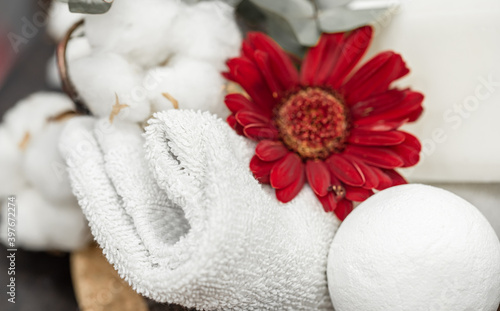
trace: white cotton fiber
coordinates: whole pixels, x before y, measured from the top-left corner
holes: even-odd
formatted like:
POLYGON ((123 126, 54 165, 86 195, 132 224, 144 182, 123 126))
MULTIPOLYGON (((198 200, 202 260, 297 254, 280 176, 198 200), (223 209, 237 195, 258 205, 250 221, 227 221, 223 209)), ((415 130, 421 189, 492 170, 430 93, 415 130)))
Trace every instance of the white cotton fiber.
MULTIPOLYGON (((91 54, 91 47, 86 37, 75 37, 70 40, 67 47, 66 53, 66 57, 68 64, 82 57, 87 56, 91 54)), ((57 65, 57 58, 55 54, 47 61, 46 74, 47 83, 52 87, 57 88, 61 88, 61 81, 57 65)))
POLYGON ((29 136, 26 146, 29 146, 29 141, 35 137, 46 124, 47 120, 64 112, 74 109, 74 104, 67 96, 59 93, 43 92, 39 92, 31 95, 20 101, 4 115, 4 123, 9 135, 15 144, 19 144, 29 136))
POLYGON ((0 126, 0 194, 0 198, 11 195, 18 192, 18 190, 23 188, 26 184, 21 171, 21 164, 22 154, 17 143, 10 137, 8 132, 4 126, 0 126))
POLYGON ((121 104, 130 106, 122 109, 117 119, 139 122, 143 121, 149 117, 150 113, 150 106, 148 101, 146 92, 141 84, 143 73, 141 69, 137 66, 133 65, 120 55, 113 53, 106 53, 102 54, 94 54, 90 56, 81 58, 71 63, 69 69, 71 78, 79 94, 82 98, 93 114, 99 117, 109 117, 113 106, 116 102, 117 95, 121 104))
POLYGON ((57 202, 62 204, 74 201, 74 197, 71 188, 66 169, 66 166, 59 152, 58 145, 60 134, 66 122, 50 122, 38 136, 34 139, 26 150, 22 165, 24 175, 28 182, 38 190, 44 197, 52 202, 57 202))
POLYGON ((5 243, 7 239, 7 220, 8 206, 7 195, 17 195, 17 211, 16 242, 17 246, 33 250, 56 250, 69 251, 83 246, 89 239, 87 224, 71 191, 64 164, 61 160, 57 146, 61 129, 65 121, 49 120, 65 112, 73 110, 73 103, 65 95, 57 93, 36 93, 21 101, 5 114, 4 121, 0 128, 0 198, 1 210, 0 239, 5 243))
POLYGON ((201 60, 205 60, 211 63, 220 70, 225 69, 225 62, 228 58, 237 56, 241 43, 241 35, 234 17, 234 9, 227 4, 221 1, 209 1, 205 2, 200 2, 192 6, 188 6, 183 10, 181 18, 176 19, 173 30, 174 35, 169 38, 177 54, 197 58, 201 60))
MULTIPOLYGON (((16 211, 17 215, 16 230, 16 246, 31 250, 52 250, 71 251, 82 247, 91 240, 87 222, 75 200, 71 205, 66 204, 62 206, 46 201, 40 193, 32 188, 28 188, 16 194, 16 200, 17 206, 16 211)), ((0 239, 4 244, 7 242, 8 200, 3 200, 1 208, 0 239)))
POLYGON ((83 14, 69 12, 68 4, 56 1, 52 1, 49 11, 48 21, 47 26, 47 31, 51 38, 58 42, 62 39, 68 30, 77 22, 83 18, 83 14))
POLYGON ((161 93, 167 93, 177 101, 179 109, 192 109, 196 110, 209 111, 223 117, 227 116, 227 108, 225 107, 223 99, 225 94, 224 87, 225 80, 217 69, 211 65, 205 62, 185 57, 176 57, 169 62, 169 66, 156 68, 149 71, 145 76, 144 85, 148 89, 149 97, 153 106, 153 110, 158 111, 168 110, 174 108, 174 104, 161 93))
POLYGON ((88 40, 86 37, 76 37, 71 39, 68 43, 67 49, 66 52, 66 57, 68 62, 71 62, 82 57, 90 55, 92 51, 92 49, 88 40))
POLYGON ((172 51, 170 32, 173 20, 178 14, 179 8, 185 5, 180 1, 174 0, 120 0, 114 2, 111 8, 106 14, 96 15, 87 15, 85 19, 85 32, 92 46, 98 51, 105 51, 119 53, 125 56, 131 61, 147 67, 160 64, 170 56, 172 51))

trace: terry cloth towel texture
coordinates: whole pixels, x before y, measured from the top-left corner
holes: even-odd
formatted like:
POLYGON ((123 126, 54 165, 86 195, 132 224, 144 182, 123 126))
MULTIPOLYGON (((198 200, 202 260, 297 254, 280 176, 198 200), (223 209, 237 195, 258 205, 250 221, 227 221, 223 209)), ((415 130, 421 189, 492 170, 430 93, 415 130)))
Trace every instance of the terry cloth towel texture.
POLYGON ((284 204, 277 201, 271 189, 258 183, 248 168, 255 145, 237 134, 223 121, 210 114, 185 110, 171 110, 156 114, 156 118, 149 121, 144 140, 141 129, 134 124, 117 123, 112 126, 100 126, 92 118, 82 117, 70 120, 61 140, 61 150, 66 159, 73 188, 97 241, 103 249, 107 258, 136 291, 159 302, 168 302, 205 310, 333 310, 327 289, 326 270, 328 250, 339 222, 332 213, 325 213, 311 189, 306 186, 292 202, 284 204))

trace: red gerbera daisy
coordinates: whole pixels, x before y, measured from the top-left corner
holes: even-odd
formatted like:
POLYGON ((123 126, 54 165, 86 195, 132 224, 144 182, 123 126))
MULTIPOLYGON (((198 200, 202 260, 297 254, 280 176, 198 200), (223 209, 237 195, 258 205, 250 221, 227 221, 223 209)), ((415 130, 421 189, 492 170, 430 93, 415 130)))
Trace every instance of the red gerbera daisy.
POLYGON ((248 94, 250 99, 240 94, 230 94, 226 96, 225 103, 232 113, 226 120, 238 133, 259 142, 256 148, 256 154, 250 162, 250 168, 256 178, 262 183, 270 184, 276 191, 277 199, 284 202, 292 201, 307 181, 327 212, 333 210, 342 221, 353 209, 352 201, 362 201, 373 194, 373 189, 379 190, 407 182, 393 168, 414 166, 419 160, 420 144, 417 138, 398 129, 402 124, 415 121, 422 112, 423 95, 408 89, 389 88, 392 82, 406 75, 409 71, 400 55, 390 51, 378 54, 353 73, 351 72, 367 49, 372 36, 372 27, 366 26, 347 33, 323 34, 317 45, 309 50, 302 63, 299 72, 285 52, 268 36, 255 32, 249 33, 242 46, 242 56, 227 61, 229 71, 224 73, 225 77, 241 85, 248 94))

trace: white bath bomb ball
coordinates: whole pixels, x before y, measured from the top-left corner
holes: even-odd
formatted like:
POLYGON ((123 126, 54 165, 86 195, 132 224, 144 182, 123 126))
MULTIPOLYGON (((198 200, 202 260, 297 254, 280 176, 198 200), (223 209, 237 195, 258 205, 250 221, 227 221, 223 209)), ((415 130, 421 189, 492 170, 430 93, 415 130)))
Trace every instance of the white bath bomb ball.
POLYGON ((346 219, 340 227, 333 241, 328 258, 328 285, 335 311, 416 311, 420 310, 467 311, 496 311, 500 301, 500 243, 493 229, 476 208, 466 201, 447 191, 429 186, 412 184, 394 187, 376 194, 358 206, 346 219))

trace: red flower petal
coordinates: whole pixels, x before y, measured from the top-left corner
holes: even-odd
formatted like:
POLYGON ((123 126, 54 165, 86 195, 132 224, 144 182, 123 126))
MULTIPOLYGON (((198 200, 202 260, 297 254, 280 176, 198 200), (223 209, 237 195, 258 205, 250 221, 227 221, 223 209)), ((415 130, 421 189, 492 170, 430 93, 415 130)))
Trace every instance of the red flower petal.
POLYGON ((342 50, 342 42, 344 35, 343 33, 338 33, 334 34, 322 35, 325 37, 326 43, 325 49, 322 54, 313 77, 313 85, 323 85, 328 77, 333 67, 340 57, 342 50))
POLYGON ((286 90, 280 85, 278 80, 275 76, 273 69, 270 63, 268 55, 264 51, 257 50, 254 54, 254 59, 267 83, 272 93, 273 98, 279 99, 281 94, 286 90))
POLYGON ((330 173, 328 169, 322 160, 308 160, 305 167, 307 179, 309 184, 315 193, 319 196, 325 196, 327 193, 331 182, 330 177, 330 173))
POLYGON ((392 186, 392 179, 380 169, 376 167, 371 167, 371 168, 377 176, 379 183, 377 187, 375 188, 378 190, 383 190, 387 188, 392 186))
POLYGON ((245 57, 253 61, 254 49, 251 44, 251 43, 246 40, 243 40, 241 50, 241 54, 245 57))
POLYGON ((405 136, 402 132, 396 131, 388 131, 384 132, 370 131, 358 129, 353 129, 350 134, 347 141, 353 144, 371 146, 387 146, 396 145, 401 143, 405 140, 405 136))
POLYGON ((235 114, 235 117, 239 124, 240 124, 244 127, 251 124, 266 124, 270 122, 270 119, 266 117, 261 114, 247 110, 241 110, 235 114))
POLYGON ((410 147, 411 147, 416 150, 420 151, 421 149, 421 144, 419 140, 415 136, 411 134, 406 132, 401 132, 405 135, 405 139, 404 143, 410 147))
POLYGON ((391 89, 384 92, 371 96, 364 100, 353 104, 351 107, 351 112, 352 116, 356 119, 369 116, 373 114, 377 114, 389 110, 402 103, 405 98, 407 94, 406 90, 391 89))
POLYGON ((341 33, 327 34, 323 34, 316 46, 310 49, 305 58, 301 70, 301 81, 302 85, 328 85, 334 89, 338 88, 342 83, 344 79, 356 65, 368 47, 372 36, 372 28, 369 26, 363 26, 347 34, 341 33))
POLYGON ((328 192, 327 195, 323 196, 317 196, 318 199, 322 205, 326 213, 327 212, 331 212, 335 210, 337 205, 337 202, 335 196, 332 192, 328 192))
POLYGON ((347 103, 353 104, 368 98, 370 95, 385 91, 394 80, 398 79, 407 74, 409 70, 406 66, 400 55, 390 51, 388 51, 377 55, 361 67, 342 87, 342 93, 343 93, 347 103))
POLYGON ((231 94, 227 94, 225 98, 225 103, 228 108, 232 113, 236 113, 241 110, 244 110, 256 112, 268 117, 271 117, 271 113, 269 110, 267 113, 254 103, 247 98, 241 94, 237 93, 233 93, 231 94))
POLYGON ((410 119, 402 119, 404 120, 396 121, 392 121, 380 120, 376 122, 364 125, 356 125, 356 128, 363 130, 378 131, 388 131, 397 129, 406 123, 410 119))
POLYGON ((351 213, 353 209, 353 205, 351 201, 347 200, 344 199, 344 200, 339 201, 335 210, 334 211, 337 217, 342 221, 351 213))
POLYGON ((344 34, 338 33, 334 34, 323 34, 320 39, 318 43, 315 47, 310 48, 306 55, 302 64, 301 71, 301 75, 300 80, 301 84, 306 86, 315 84, 315 78, 320 67, 328 57, 332 57, 332 53, 339 44, 344 34))
POLYGON ((237 121, 234 115, 229 115, 226 120, 230 127, 234 129, 239 135, 244 135, 243 132, 243 128, 237 121))
POLYGON ((273 126, 269 124, 252 124, 244 127, 243 131, 246 137, 259 141, 262 140, 277 140, 279 136, 277 129, 273 126))
POLYGON ((421 110, 421 105, 424 98, 422 94, 417 92, 408 91, 406 96, 402 103, 398 105, 392 109, 378 114, 373 114, 367 117, 362 118, 355 121, 354 124, 357 126, 361 126, 381 121, 382 120, 386 121, 389 120, 399 121, 405 119, 409 119, 409 117, 416 112, 421 110))
POLYGON ((357 202, 361 202, 365 200, 375 193, 371 190, 358 187, 354 187, 346 185, 345 187, 346 193, 346 199, 357 202))
POLYGON ((410 167, 415 165, 419 162, 420 158, 420 150, 415 149, 412 147, 404 143, 401 144, 396 146, 392 146, 391 149, 392 150, 403 160, 403 165, 400 167, 410 167))
POLYGON ((283 90, 291 89, 299 85, 299 76, 297 70, 288 56, 276 42, 269 37, 262 33, 256 32, 250 32, 247 36, 249 43, 254 46, 255 50, 260 50, 265 52, 269 57, 269 63, 276 79, 283 90))
POLYGON ((289 153, 289 151, 281 142, 277 141, 263 140, 258 143, 255 152, 256 154, 261 160, 270 162, 275 161, 280 159, 289 153))
POLYGON ((346 159, 342 156, 338 154, 332 154, 325 162, 325 163, 332 173, 346 184, 354 186, 361 186, 365 183, 365 179, 358 169, 352 164, 352 162, 346 159))
POLYGON ((253 156, 250 162, 250 169, 257 180, 262 183, 269 184, 269 179, 270 173, 272 169, 277 162, 267 162, 260 160, 257 156, 253 156))
POLYGON ((267 112, 271 112, 276 103, 274 98, 272 97, 272 93, 260 71, 255 64, 247 59, 239 57, 241 58, 233 58, 226 62, 229 69, 229 75, 224 75, 229 79, 241 85, 257 105, 263 110, 267 112))
POLYGON ((406 132, 402 132, 405 136, 404 142, 399 145, 390 148, 394 151, 403 159, 404 163, 403 167, 407 167, 412 166, 418 163, 420 159, 421 144, 418 139, 414 136, 406 132))
POLYGON ((353 156, 347 155, 345 155, 345 159, 346 157, 352 163, 363 176, 365 180, 365 182, 363 186, 363 188, 370 189, 376 188, 378 186, 379 182, 377 175, 374 173, 371 167, 367 165, 361 160, 353 156))
POLYGON ((276 196, 278 200, 284 203, 286 203, 292 200, 302 189, 305 183, 305 175, 303 170, 301 170, 300 174, 291 184, 286 187, 282 189, 277 189, 276 192, 276 196))
POLYGON ((270 178, 271 186, 276 189, 282 189, 288 186, 293 183, 303 175, 304 171, 304 166, 302 161, 300 157, 294 153, 290 152, 276 164, 271 171, 270 178))
MULTIPOLYGON (((373 31, 372 26, 363 26, 349 33, 344 39, 341 46, 341 52, 338 59, 335 60, 333 67, 326 76, 328 79, 324 82, 335 90, 340 87, 345 78, 357 64, 368 48, 370 43, 373 31)), ((323 81, 322 76, 321 77, 322 71, 319 72, 320 81, 323 81)))
POLYGON ((367 164, 378 167, 385 168, 391 168, 400 167, 405 163, 398 154, 391 150, 387 148, 369 147, 349 145, 343 153, 356 156, 367 164))
POLYGON ((394 170, 390 170, 384 169, 383 172, 390 177, 392 181, 392 185, 390 186, 395 186, 399 185, 406 184, 408 183, 404 177, 394 170))
POLYGON ((418 107, 420 108, 412 112, 407 116, 409 120, 409 122, 413 122, 417 120, 421 115, 424 109, 422 108, 424 107, 418 107))

